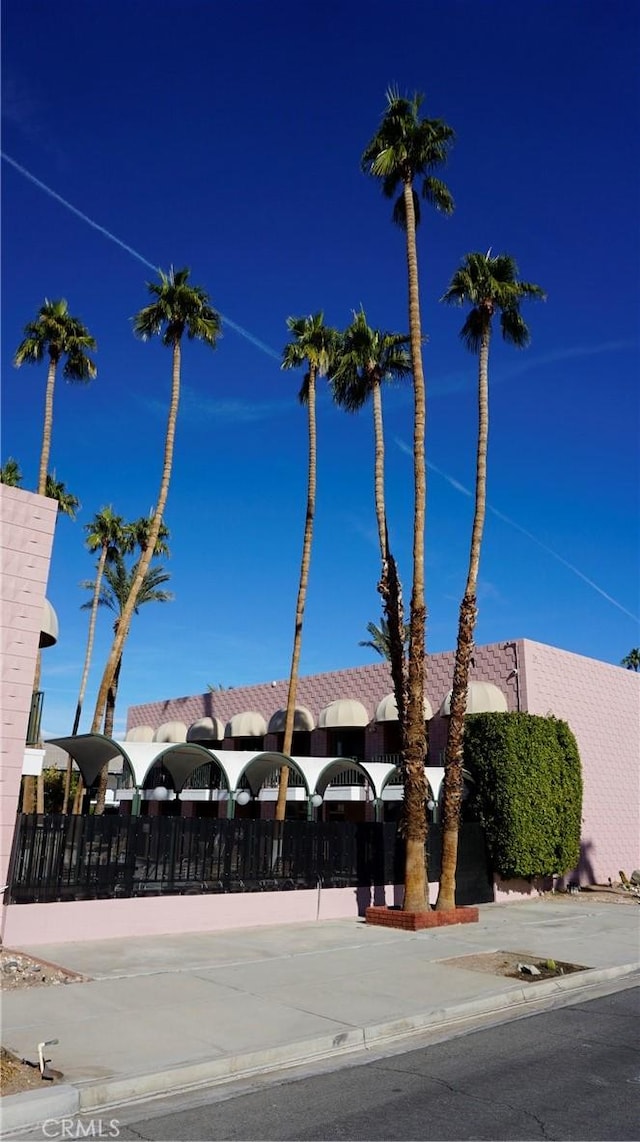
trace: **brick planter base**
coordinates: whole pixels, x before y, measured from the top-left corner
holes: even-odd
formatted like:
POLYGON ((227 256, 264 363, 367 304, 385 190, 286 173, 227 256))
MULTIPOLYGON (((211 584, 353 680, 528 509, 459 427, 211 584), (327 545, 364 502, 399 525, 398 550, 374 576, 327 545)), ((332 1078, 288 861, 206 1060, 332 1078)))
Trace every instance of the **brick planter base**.
POLYGON ((457 907, 453 910, 439 911, 431 910, 424 912, 411 912, 384 906, 369 906, 365 912, 365 919, 368 924, 397 928, 409 931, 414 931, 456 924, 479 922, 479 911, 477 907, 457 907))

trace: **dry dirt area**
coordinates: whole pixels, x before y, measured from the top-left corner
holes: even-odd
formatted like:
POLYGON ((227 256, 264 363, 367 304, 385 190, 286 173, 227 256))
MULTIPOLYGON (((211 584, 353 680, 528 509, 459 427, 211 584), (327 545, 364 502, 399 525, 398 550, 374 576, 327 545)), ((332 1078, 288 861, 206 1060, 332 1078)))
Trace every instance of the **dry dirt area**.
POLYGON ((574 904, 591 904, 595 903, 633 905, 637 906, 640 902, 640 888, 626 889, 620 885, 611 887, 601 886, 585 887, 574 893, 567 890, 542 894, 541 899, 560 902, 564 901, 574 904))
MULTIPOLYGON (((82 977, 57 966, 30 957, 22 953, 3 948, 0 951, 0 988, 4 992, 30 987, 65 986, 82 981, 82 977)), ((41 1089, 63 1076, 57 1076, 50 1080, 42 1080, 36 1050, 29 1062, 36 1065, 31 1066, 13 1055, 2 1046, 0 1057, 0 1094, 7 1095, 35 1089, 41 1089)))
POLYGON ((586 969, 586 966, 549 959, 545 960, 526 952, 496 951, 497 952, 472 954, 440 961, 444 965, 497 975, 533 983, 541 980, 557 978, 586 969))

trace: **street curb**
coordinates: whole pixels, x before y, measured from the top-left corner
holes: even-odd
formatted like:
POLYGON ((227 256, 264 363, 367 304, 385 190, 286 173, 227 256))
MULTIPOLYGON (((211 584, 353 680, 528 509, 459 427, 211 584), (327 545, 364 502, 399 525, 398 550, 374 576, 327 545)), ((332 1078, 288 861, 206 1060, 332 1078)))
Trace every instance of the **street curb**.
POLYGON ((31 1126, 36 1126, 50 1119, 68 1118, 78 1113, 80 1106, 80 1098, 77 1088, 68 1084, 61 1084, 56 1086, 15 1095, 5 1096, 0 1099, 0 1136, 5 1136, 31 1126))
POLYGON ((48 1119, 57 1119, 131 1103, 155 1096, 182 1093, 203 1086, 262 1075, 287 1066, 297 1066, 374 1049, 430 1031, 446 1028, 473 1018, 513 1009, 532 1007, 541 999, 588 989, 594 985, 631 974, 640 969, 640 962, 577 972, 562 978, 537 982, 421 1014, 350 1029, 333 1036, 323 1036, 281 1046, 189 1064, 180 1064, 162 1071, 119 1077, 96 1083, 60 1084, 50 1089, 7 1096, 0 1100, 0 1137, 38 1125, 48 1119))

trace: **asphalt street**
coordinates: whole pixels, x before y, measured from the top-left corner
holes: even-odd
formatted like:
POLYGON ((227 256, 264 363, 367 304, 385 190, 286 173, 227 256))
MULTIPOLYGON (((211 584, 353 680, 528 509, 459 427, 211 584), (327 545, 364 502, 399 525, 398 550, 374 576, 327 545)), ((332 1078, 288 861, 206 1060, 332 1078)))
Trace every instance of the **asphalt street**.
MULTIPOLYGON (((170 1103, 102 1112, 102 1136, 162 1142, 221 1142, 225 1140, 464 1140, 584 1140, 635 1142, 640 1136, 638 1106, 640 1091, 640 988, 635 987, 453 1039, 355 1066, 345 1063, 338 1070, 297 1081, 286 1081, 221 1099, 219 1093, 199 1091, 191 1102, 184 1096, 170 1103)), ((50 1123, 47 1133, 29 1137, 61 1136, 50 1123)), ((76 1130, 67 1137, 83 1136, 76 1130)))

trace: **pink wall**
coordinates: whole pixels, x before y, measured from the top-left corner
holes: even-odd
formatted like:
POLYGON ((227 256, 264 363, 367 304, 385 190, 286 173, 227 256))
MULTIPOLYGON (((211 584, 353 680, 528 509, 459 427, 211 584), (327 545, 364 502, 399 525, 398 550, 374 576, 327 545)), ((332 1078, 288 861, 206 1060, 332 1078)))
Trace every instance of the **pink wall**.
POLYGON ((1 687, 2 729, 0 787, 0 882, 5 884, 13 836, 39 640, 57 511, 56 502, 16 488, 0 485, 0 586, 2 666, 1 687))
POLYGON ((627 875, 640 866, 640 676, 628 670, 566 652, 550 646, 524 640, 522 669, 526 680, 527 708, 529 712, 544 715, 551 713, 567 722, 576 736, 582 762, 584 790, 581 861, 577 873, 583 883, 607 883, 608 877, 618 881, 621 868, 627 875))
MULTIPOLYGON (((47 943, 59 943, 183 932, 203 932, 320 920, 351 918, 364 914, 364 908, 373 901, 372 892, 351 888, 325 890, 318 895, 317 890, 301 890, 290 892, 221 894, 102 900, 8 906, 5 910, 3 941, 6 946, 16 948, 47 943)), ((386 887, 386 903, 395 903, 394 887, 386 887)), ((433 903, 438 886, 431 884, 430 893, 433 903)), ((376 890, 376 903, 382 903, 382 890, 376 890)))

